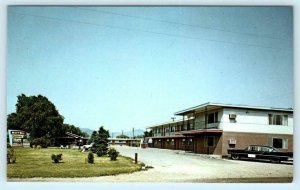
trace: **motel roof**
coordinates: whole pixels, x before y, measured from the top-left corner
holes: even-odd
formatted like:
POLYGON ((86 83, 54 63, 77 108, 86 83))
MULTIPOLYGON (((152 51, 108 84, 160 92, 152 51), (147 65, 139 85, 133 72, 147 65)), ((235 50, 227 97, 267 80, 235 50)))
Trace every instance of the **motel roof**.
POLYGON ((291 108, 283 108, 265 107, 254 106, 244 105, 224 104, 218 103, 214 103, 208 102, 197 106, 182 110, 182 111, 175 112, 174 115, 183 115, 193 113, 194 111, 201 112, 205 111, 205 109, 210 110, 221 108, 239 108, 255 110, 265 110, 278 111, 289 112, 293 112, 293 109, 291 108))

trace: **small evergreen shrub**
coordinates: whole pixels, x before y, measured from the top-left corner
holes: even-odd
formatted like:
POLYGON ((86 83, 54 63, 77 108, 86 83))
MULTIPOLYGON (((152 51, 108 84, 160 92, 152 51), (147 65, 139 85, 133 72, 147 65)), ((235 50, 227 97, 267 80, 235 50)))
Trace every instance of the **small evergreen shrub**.
POLYGON ((43 148, 47 148, 50 143, 50 140, 46 137, 39 137, 41 138, 36 138, 31 141, 32 146, 34 147, 41 146, 43 148))
POLYGON ((119 153, 116 149, 112 148, 110 148, 108 152, 108 154, 110 158, 111 161, 116 161, 119 154, 119 153))
POLYGON ((88 160, 87 158, 88 163, 93 164, 94 162, 94 155, 91 151, 88 155, 88 160))
POLYGON ((95 148, 95 153, 96 153, 98 157, 105 156, 107 153, 107 147, 104 145, 101 144, 96 147, 95 148))
POLYGON ((52 154, 51 158, 54 162, 55 163, 59 163, 60 160, 62 160, 62 154, 57 154, 59 155, 52 154))
POLYGON ((8 144, 7 147, 7 162, 8 164, 12 164, 16 162, 16 158, 15 153, 13 148, 8 144))

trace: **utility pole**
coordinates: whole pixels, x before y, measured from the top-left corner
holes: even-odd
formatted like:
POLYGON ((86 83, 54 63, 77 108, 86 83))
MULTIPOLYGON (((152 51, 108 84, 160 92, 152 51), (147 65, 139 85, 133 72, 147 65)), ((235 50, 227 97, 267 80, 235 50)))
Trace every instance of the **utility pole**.
POLYGON ((122 137, 123 135, 123 129, 122 131, 122 137))
POLYGON ((133 129, 133 140, 134 138, 134 127, 133 129))

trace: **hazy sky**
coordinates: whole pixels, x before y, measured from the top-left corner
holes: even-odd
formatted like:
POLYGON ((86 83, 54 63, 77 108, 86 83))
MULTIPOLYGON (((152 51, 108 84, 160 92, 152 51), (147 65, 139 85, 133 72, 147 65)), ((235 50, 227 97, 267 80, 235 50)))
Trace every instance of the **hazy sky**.
POLYGON ((65 122, 83 128, 98 129, 102 124, 111 131, 131 130, 132 127, 142 129, 150 125, 171 120, 174 112, 207 102, 254 105, 252 106, 293 107, 293 12, 291 7, 96 7, 12 6, 8 8, 7 113, 15 112, 16 97, 22 93, 29 96, 40 94, 48 98, 65 118, 65 122))

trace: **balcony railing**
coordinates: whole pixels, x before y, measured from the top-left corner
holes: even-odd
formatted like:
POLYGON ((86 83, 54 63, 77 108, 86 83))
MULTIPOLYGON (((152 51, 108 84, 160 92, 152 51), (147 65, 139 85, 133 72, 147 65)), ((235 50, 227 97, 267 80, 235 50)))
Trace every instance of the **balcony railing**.
MULTIPOLYGON (((175 132, 188 131, 193 130, 210 129, 219 129, 220 125, 219 126, 220 122, 211 123, 207 123, 205 126, 205 121, 202 121, 198 122, 194 122, 196 123, 190 122, 192 123, 187 123, 184 125, 175 126, 176 130, 175 128, 175 131, 170 129, 165 131, 164 132, 161 128, 159 132, 155 132, 154 130, 153 135, 154 137, 165 136, 174 136, 175 134, 175 132)), ((171 128, 174 127, 174 126, 171 126, 171 128)))

